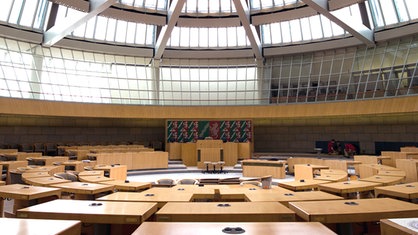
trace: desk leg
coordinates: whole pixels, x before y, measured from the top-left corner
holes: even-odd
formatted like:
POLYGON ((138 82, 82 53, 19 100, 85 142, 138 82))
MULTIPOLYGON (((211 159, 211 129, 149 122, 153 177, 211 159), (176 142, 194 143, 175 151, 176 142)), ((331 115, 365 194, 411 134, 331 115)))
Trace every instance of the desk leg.
POLYGON ((3 198, 0 198, 0 218, 5 216, 3 214, 4 212, 4 203, 5 203, 3 198))

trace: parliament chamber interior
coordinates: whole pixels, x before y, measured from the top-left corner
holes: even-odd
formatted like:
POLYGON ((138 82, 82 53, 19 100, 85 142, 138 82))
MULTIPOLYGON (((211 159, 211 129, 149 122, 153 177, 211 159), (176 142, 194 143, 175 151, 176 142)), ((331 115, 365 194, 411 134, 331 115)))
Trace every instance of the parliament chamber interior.
POLYGON ((289 234, 388 235, 418 234, 418 21, 417 0, 78 0, 2 0, 0 11, 0 168, 2 172, 0 183, 0 234, 120 235, 259 234, 289 234))

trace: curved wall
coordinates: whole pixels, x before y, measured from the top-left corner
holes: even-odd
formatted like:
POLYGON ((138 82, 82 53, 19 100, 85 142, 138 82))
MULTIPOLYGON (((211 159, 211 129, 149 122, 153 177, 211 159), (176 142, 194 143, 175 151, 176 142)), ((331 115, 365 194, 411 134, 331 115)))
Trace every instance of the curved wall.
POLYGON ((398 98, 388 98, 376 100, 324 103, 322 104, 302 104, 267 106, 204 107, 188 106, 144 106, 88 104, 0 98, 0 143, 8 144, 49 142, 58 143, 107 144, 123 142, 137 142, 152 146, 155 142, 164 143, 165 129, 165 119, 252 119, 254 124, 254 152, 312 152, 316 141, 325 141, 332 138, 342 141, 356 141, 360 143, 362 153, 375 153, 375 142, 418 142, 418 96, 398 98))

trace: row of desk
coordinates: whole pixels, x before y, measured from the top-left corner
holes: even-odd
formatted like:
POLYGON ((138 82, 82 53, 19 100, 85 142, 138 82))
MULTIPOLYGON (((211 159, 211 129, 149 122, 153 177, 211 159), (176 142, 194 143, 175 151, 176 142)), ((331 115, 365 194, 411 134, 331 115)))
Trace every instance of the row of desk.
MULTIPOLYGON (((247 223, 240 222, 231 224, 226 222, 210 223, 204 223, 196 222, 192 223, 186 222, 143 222, 131 235, 167 235, 190 234, 200 234, 204 235, 209 234, 213 235, 220 234, 304 234, 308 233, 312 235, 329 235, 336 234, 320 223, 316 222, 281 222, 273 223, 269 222, 247 223)), ((20 219, 0 218, 0 225, 4 234, 29 234, 46 235, 53 234, 68 235, 81 234, 81 222, 77 220, 58 220, 20 219), (44 228, 48 226, 48 230, 41 230, 38 228, 44 228)), ((398 219, 380 219, 381 235, 404 234, 415 234, 414 227, 406 227, 405 224, 414 222, 410 220, 398 219)))
MULTIPOLYGON (((171 188, 154 188, 141 192, 118 192, 106 195, 95 200, 72 200, 58 199, 34 205, 17 210, 17 217, 24 218, 79 220, 85 224, 113 224, 115 231, 120 231, 122 224, 131 224, 130 232, 134 231, 139 225, 146 221, 164 222, 190 222, 197 223, 217 222, 228 223, 228 227, 238 227, 252 229, 245 223, 285 222, 290 224, 297 223, 299 217, 308 222, 320 222, 324 224, 368 222, 391 218, 411 218, 418 217, 418 205, 416 204, 390 198, 348 199, 321 191, 312 191, 296 192, 275 186, 270 189, 263 189, 249 185, 206 185, 202 187, 195 185, 177 185, 171 188)), ((27 190, 27 199, 32 200, 47 196, 46 190, 55 196, 66 187, 55 188, 17 185, 18 194, 22 194, 22 190, 27 190)), ((1 198, 17 197, 17 195, 5 194, 2 186, 0 190, 1 198)), ((281 229, 285 225, 271 224, 274 228, 281 229)), ((143 232, 141 227, 137 229, 138 234, 148 234, 143 232)), ((102 225, 95 229, 103 229, 102 225)), ((216 225, 214 229, 220 229, 216 225)), ((322 226, 320 230, 327 228, 322 226)), ((328 234, 334 234, 330 230, 328 234)))

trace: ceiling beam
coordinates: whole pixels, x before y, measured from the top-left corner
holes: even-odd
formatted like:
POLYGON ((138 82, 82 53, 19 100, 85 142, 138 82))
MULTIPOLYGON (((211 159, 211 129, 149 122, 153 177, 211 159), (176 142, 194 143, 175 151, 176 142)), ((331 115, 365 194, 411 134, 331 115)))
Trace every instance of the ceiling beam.
POLYGON ((89 0, 90 7, 89 12, 85 15, 79 18, 75 17, 67 17, 59 23, 55 25, 46 31, 43 36, 43 40, 42 45, 49 47, 53 45, 75 30, 76 28, 85 23, 92 18, 96 16, 114 4, 118 2, 117 0, 89 0))
POLYGON ((171 3, 167 16, 167 25, 163 26, 156 42, 154 59, 158 60, 162 58, 162 56, 167 44, 167 42, 171 35, 171 33, 179 18, 182 9, 185 3, 185 0, 173 0, 171 3))
POLYGON ((351 16, 346 16, 343 18, 339 18, 329 11, 328 0, 302 0, 304 2, 319 13, 323 15, 338 25, 358 39, 365 44, 370 47, 375 46, 374 37, 373 31, 362 24, 358 24, 356 20, 353 20, 351 16))
POLYGON ((251 24, 250 19, 250 15, 249 8, 245 0, 233 0, 236 9, 240 20, 242 25, 244 28, 246 32, 246 34, 249 40, 256 59, 261 60, 263 59, 261 42, 256 30, 255 26, 251 24))

